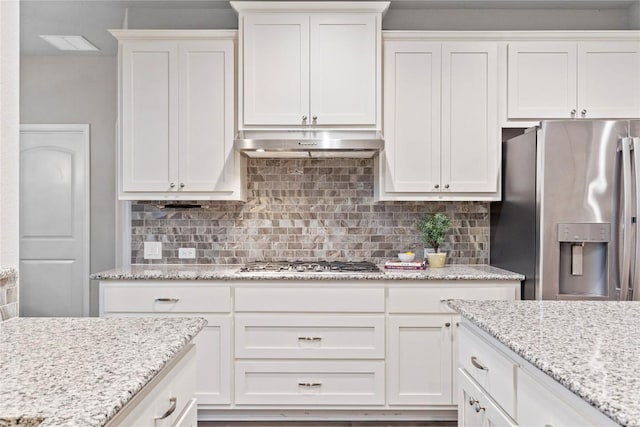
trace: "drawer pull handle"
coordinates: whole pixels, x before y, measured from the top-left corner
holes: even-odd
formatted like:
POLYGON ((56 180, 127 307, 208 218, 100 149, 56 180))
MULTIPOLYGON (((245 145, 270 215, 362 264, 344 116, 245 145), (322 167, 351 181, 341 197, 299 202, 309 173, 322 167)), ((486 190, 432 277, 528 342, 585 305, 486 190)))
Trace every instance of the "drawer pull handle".
POLYGON ((488 371, 489 369, 485 366, 481 364, 475 356, 472 356, 471 358, 471 362, 474 367, 481 370, 488 371))
POLYGON ((483 406, 482 408, 477 400, 476 402, 474 408, 477 413, 479 413, 480 411, 484 411, 486 410, 483 406))
POLYGON ((298 336, 298 341, 314 342, 318 342, 322 341, 322 337, 318 337, 300 336, 299 338, 298 336))
POLYGON ((158 302, 162 302, 175 303, 179 302, 179 298, 156 298, 155 301, 158 302))
POLYGON ((162 415, 154 418, 154 423, 159 420, 160 420, 164 419, 168 417, 175 411, 177 404, 177 397, 173 397, 169 399, 169 400, 171 404, 167 411, 162 415))
POLYGON ((322 383, 298 383, 298 386, 308 388, 314 388, 321 387, 322 383))

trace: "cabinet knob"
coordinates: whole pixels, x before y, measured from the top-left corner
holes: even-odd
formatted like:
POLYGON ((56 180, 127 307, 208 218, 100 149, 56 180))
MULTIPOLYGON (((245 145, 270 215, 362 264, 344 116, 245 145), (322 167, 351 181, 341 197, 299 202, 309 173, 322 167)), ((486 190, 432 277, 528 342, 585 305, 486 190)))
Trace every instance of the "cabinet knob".
POLYGON ((180 188, 184 188, 185 186, 185 184, 184 183, 180 183, 180 188))
POLYGON ((315 115, 313 116, 312 117, 312 121, 315 122, 316 122, 318 117, 315 115))
POLYGON ((577 110, 576 109, 572 109, 570 113, 571 117, 571 118, 575 118, 575 116, 577 112, 577 110))
POLYGON ((470 397, 469 400, 469 405, 472 406, 479 401, 476 400, 472 397, 470 397))
POLYGON ((439 184, 437 184, 433 186, 435 187, 433 188, 438 189, 440 187, 439 184))
POLYGON ((445 189, 449 189, 450 187, 449 183, 448 185, 447 183, 444 187, 445 189))
POLYGON ((451 326, 450 322, 446 322, 445 325, 446 327, 450 327, 451 326))
POLYGON ((588 110, 584 109, 581 111, 581 115, 583 118, 586 117, 587 113, 587 111, 588 110))
POLYGON ((460 323, 458 322, 456 322, 456 327, 459 327, 460 325, 460 323))
POLYGON ((305 115, 302 116, 302 121, 305 122, 307 121, 308 117, 305 115))
POLYGON ((479 413, 481 411, 485 411, 485 408, 480 406, 479 402, 477 400, 474 407, 474 408, 477 413, 479 413))
POLYGON ((171 182, 170 184, 170 188, 175 188, 175 183, 171 182))

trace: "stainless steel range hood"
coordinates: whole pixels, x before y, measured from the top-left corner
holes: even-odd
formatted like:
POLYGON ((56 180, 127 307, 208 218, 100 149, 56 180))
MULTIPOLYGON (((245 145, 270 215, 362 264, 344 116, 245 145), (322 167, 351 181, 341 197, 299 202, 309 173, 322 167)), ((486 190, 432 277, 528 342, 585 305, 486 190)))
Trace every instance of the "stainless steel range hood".
POLYGON ((384 147, 384 141, 381 133, 377 131, 364 131, 342 130, 333 131, 323 130, 312 130, 268 131, 240 131, 234 141, 234 148, 250 157, 263 158, 371 158, 378 154, 384 147))

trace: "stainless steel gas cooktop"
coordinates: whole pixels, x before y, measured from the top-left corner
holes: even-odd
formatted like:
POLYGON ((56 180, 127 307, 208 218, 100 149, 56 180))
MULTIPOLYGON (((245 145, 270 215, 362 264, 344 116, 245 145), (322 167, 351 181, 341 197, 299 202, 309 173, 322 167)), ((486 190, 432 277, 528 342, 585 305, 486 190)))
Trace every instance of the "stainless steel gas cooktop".
POLYGON ((272 261, 270 262, 253 262, 245 264, 240 270, 242 272, 294 272, 327 273, 375 273, 381 271, 376 264, 364 261, 358 262, 328 261, 272 261))

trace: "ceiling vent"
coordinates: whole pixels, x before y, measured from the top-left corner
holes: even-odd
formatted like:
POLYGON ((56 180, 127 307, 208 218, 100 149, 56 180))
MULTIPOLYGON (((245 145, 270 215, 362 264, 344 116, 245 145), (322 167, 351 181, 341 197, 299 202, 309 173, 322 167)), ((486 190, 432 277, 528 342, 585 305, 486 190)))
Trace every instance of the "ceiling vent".
POLYGON ((85 38, 83 36, 73 35, 41 35, 40 37, 44 40, 58 49, 64 51, 98 51, 99 49, 85 38))

